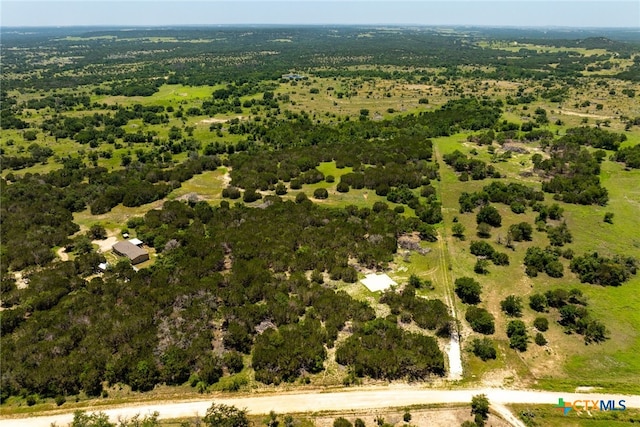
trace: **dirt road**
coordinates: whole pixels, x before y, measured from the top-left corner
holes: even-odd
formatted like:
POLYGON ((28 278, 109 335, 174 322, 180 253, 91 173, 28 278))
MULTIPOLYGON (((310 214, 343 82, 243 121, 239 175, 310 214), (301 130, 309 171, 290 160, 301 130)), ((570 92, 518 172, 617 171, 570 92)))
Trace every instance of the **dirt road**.
MULTIPOLYGON (((288 393, 257 395, 250 395, 239 397, 219 397, 211 396, 201 400, 178 402, 160 402, 118 407, 107 409, 101 408, 113 421, 124 418, 131 418, 137 414, 146 415, 157 411, 162 419, 185 417, 202 416, 213 401, 248 409, 251 414, 267 414, 272 410, 281 413, 307 412, 329 410, 358 410, 377 409, 434 403, 463 403, 470 402, 473 395, 484 393, 492 404, 497 406, 514 403, 549 404, 557 404, 559 398, 563 398, 565 402, 580 400, 625 400, 627 408, 640 408, 640 396, 585 393, 572 393, 497 389, 441 390, 424 388, 417 386, 399 386, 377 387, 330 392, 288 393)), ((0 427, 31 427, 50 426, 53 422, 60 426, 66 426, 72 419, 73 415, 69 413, 27 418, 0 418, 0 427)))

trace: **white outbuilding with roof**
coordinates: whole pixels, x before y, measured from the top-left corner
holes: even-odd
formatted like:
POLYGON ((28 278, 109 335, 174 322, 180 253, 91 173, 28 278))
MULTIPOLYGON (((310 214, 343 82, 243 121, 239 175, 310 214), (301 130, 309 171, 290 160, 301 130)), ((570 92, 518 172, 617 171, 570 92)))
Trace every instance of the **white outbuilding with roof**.
POLYGON ((143 245, 143 243, 140 239, 136 238, 132 238, 128 240, 131 244, 132 244, 139 247, 143 245))
POLYGON ((398 284, 390 278, 387 274, 376 274, 374 273, 366 275, 365 279, 362 279, 361 282, 363 284, 372 292, 381 291, 385 290, 398 284))

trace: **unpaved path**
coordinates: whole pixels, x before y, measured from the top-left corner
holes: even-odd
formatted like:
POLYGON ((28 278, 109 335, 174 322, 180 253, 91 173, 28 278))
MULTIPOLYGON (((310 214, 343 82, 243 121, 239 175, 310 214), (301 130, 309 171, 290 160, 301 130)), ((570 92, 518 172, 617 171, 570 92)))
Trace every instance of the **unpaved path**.
POLYGON ((67 261, 69 260, 69 256, 64 247, 62 247, 58 249, 56 253, 61 260, 63 261, 67 261))
MULTIPOLYGON (((462 378, 463 374, 463 369, 461 357, 460 336, 460 332, 457 325, 459 320, 455 304, 454 289, 453 282, 447 262, 447 257, 450 255, 449 252, 447 237, 442 229, 438 234, 438 243, 440 251, 440 258, 438 266, 441 270, 441 274, 445 288, 445 303, 449 306, 451 314, 456 323, 452 328, 450 341, 446 348, 449 364, 448 376, 450 380, 458 380, 462 378)), ((446 167, 437 146, 434 144, 434 156, 440 167, 442 168, 446 167)), ((437 190, 442 191, 441 183, 437 190)), ((445 200, 440 193, 440 200, 445 200)), ((443 205, 442 209, 448 208, 443 205)))
MULTIPOLYGON (((237 397, 219 397, 211 396, 201 400, 146 403, 100 410, 109 416, 112 421, 125 418, 129 419, 138 414, 145 416, 158 411, 160 419, 203 416, 212 402, 221 403, 247 409, 251 414, 267 414, 272 410, 282 413, 309 412, 331 410, 371 410, 404 407, 412 405, 462 403, 470 402, 474 395, 485 394, 498 413, 501 413, 500 405, 518 403, 555 405, 561 397, 565 401, 611 399, 616 401, 625 399, 627 408, 640 408, 640 396, 538 391, 499 389, 476 389, 454 390, 426 389, 419 385, 402 385, 400 386, 384 386, 329 392, 287 393, 243 396, 237 397)), ((74 418, 72 413, 25 418, 0 418, 0 427, 31 427, 50 426, 53 422, 60 426, 66 426, 74 418)))
POLYGON ((490 406, 491 410, 499 415, 505 420, 515 427, 528 427, 518 418, 505 406, 501 404, 495 404, 495 403, 490 406))
POLYGON ((616 117, 610 116, 600 115, 570 111, 566 110, 559 110, 558 109, 559 113, 572 116, 584 117, 588 118, 603 119, 613 119, 616 117))

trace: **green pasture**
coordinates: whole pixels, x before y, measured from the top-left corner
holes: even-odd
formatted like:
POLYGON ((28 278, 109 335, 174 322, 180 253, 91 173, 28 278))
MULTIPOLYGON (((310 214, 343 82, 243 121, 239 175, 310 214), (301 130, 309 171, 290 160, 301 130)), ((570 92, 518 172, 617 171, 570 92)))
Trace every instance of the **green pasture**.
MULTIPOLYGON (((443 205, 444 228, 450 230, 454 216, 466 227, 465 241, 449 237, 450 267, 453 278, 466 276, 476 278, 483 286, 481 307, 487 308, 496 317, 496 332, 492 337, 500 350, 498 360, 483 363, 470 354, 465 354, 466 380, 479 379, 495 370, 518 373, 519 379, 546 388, 570 389, 581 385, 605 387, 610 390, 639 391, 634 378, 640 374, 640 316, 637 311, 640 301, 636 291, 640 282, 638 276, 616 289, 581 283, 569 269, 569 261, 561 259, 565 269, 564 278, 555 279, 542 274, 535 278, 528 278, 524 273, 523 261, 526 249, 531 246, 546 247, 549 243, 545 233, 534 231, 533 242, 517 242, 513 251, 497 243, 499 238, 505 239, 509 225, 524 221, 534 223, 535 213, 529 210, 524 214, 515 215, 507 205, 495 204, 503 218, 502 227, 494 228, 489 241, 497 251, 508 253, 510 266, 489 266, 489 274, 481 276, 473 272, 476 257, 469 253, 470 241, 477 240, 475 214, 459 214, 458 196, 464 191, 478 191, 492 180, 460 182, 451 168, 441 163, 439 189, 443 205), (527 352, 520 353, 508 348, 505 330, 509 319, 500 310, 499 302, 511 294, 522 296, 525 307, 522 320, 531 327, 534 318, 541 315, 528 308, 528 295, 559 287, 578 288, 588 297, 590 310, 594 316, 605 323, 611 334, 611 339, 602 344, 585 346, 580 335, 566 335, 557 321, 559 317, 556 310, 542 315, 550 320, 550 329, 544 334, 549 342, 548 348, 541 348, 531 342, 527 352)), ((594 251, 609 256, 616 254, 632 255, 640 260, 640 234, 632 232, 638 227, 637 217, 640 210, 640 170, 626 171, 621 165, 605 160, 601 178, 610 195, 610 203, 605 207, 572 205, 558 202, 565 210, 564 217, 574 238, 569 246, 578 254, 594 251), (603 223, 604 212, 614 212, 614 224, 603 223)), ((486 148, 467 143, 465 134, 433 139, 437 157, 458 149, 465 153, 476 147, 480 160, 489 161, 486 148)), ((517 181, 539 188, 539 179, 522 180, 517 174, 521 162, 531 155, 523 155, 521 160, 516 156, 505 163, 493 164, 508 176, 503 182, 517 181)), ((465 305, 456 300, 456 307, 460 318, 464 319, 465 305)), ((473 334, 463 321, 463 334, 473 334)), ((545 203, 550 204, 556 202, 547 193, 545 203)))

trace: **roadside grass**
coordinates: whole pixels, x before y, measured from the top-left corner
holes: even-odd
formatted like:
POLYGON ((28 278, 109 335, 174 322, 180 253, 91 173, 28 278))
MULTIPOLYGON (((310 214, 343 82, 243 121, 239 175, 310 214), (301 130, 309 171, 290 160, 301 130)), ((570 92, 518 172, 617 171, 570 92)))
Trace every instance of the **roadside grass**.
MULTIPOLYGON (((527 426, 570 427, 609 427, 624 426, 640 422, 640 410, 636 409, 627 409, 623 411, 603 411, 597 410, 588 412, 584 411, 578 413, 573 409, 565 416, 562 411, 555 407, 556 402, 550 402, 550 405, 518 404, 512 404, 506 405, 516 417, 523 421, 527 426)), ((604 399, 607 396, 597 397, 604 399)))

